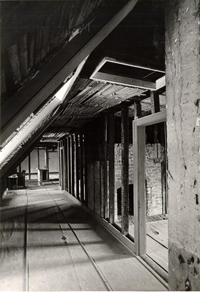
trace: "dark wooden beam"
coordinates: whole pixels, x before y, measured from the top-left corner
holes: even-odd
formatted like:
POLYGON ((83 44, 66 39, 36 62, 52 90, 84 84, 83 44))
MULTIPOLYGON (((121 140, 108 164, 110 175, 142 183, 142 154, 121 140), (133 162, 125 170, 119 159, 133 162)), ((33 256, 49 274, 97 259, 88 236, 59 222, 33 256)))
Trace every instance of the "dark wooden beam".
POLYGON ((98 15, 90 25, 90 30, 83 30, 82 33, 73 38, 56 56, 41 69, 37 75, 28 82, 11 98, 4 104, 1 110, 2 115, 1 118, 1 128, 3 141, 12 134, 12 133, 29 115, 35 111, 60 88, 67 76, 72 73, 75 69, 102 41, 127 15, 134 7, 138 0, 129 0, 120 10, 116 11, 118 5, 109 8, 110 13, 108 13, 108 5, 105 11, 98 15))
POLYGON ((28 158, 28 166, 29 176, 29 180, 31 180, 31 156, 29 153, 28 158))
POLYGON ((109 122, 108 127, 109 127, 108 131, 109 131, 108 135, 109 153, 109 221, 112 225, 114 222, 114 214, 115 196, 115 166, 114 161, 115 163, 114 156, 115 137, 115 124, 114 113, 110 113, 109 116, 109 122))
POLYGON ((77 132, 75 135, 75 151, 76 155, 75 156, 76 170, 75 174, 76 178, 76 196, 78 200, 80 199, 79 196, 79 152, 78 141, 79 143, 78 138, 79 138, 77 132))
POLYGON ((83 162, 84 156, 83 151, 84 153, 83 144, 83 134, 80 134, 80 193, 81 201, 84 202, 84 176, 83 178, 84 174, 83 167, 84 167, 83 162))
POLYGON ((135 103, 134 101, 134 119, 140 118, 141 116, 141 105, 140 101, 136 101, 135 103))
POLYGON ((129 231, 129 114, 128 107, 124 107, 122 108, 121 127, 121 134, 122 154, 121 152, 122 158, 122 191, 121 195, 122 201, 122 207, 121 205, 122 215, 121 228, 123 235, 127 235, 129 231))
POLYGON ((71 193, 74 197, 75 192, 74 191, 74 144, 73 135, 71 135, 70 138, 70 163, 71 161, 70 166, 71 182, 71 193))
POLYGON ((159 93, 155 91, 151 91, 150 95, 151 103, 151 110, 152 114, 160 111, 160 106, 159 93))
POLYGON ((108 153, 108 115, 105 115, 104 120, 104 151, 103 172, 103 183, 104 201, 104 218, 107 219, 109 218, 108 198, 108 186, 107 171, 108 153))
POLYGON ((71 163, 70 148, 70 137, 67 137, 67 162, 68 160, 67 164, 68 182, 68 192, 71 193, 71 163))

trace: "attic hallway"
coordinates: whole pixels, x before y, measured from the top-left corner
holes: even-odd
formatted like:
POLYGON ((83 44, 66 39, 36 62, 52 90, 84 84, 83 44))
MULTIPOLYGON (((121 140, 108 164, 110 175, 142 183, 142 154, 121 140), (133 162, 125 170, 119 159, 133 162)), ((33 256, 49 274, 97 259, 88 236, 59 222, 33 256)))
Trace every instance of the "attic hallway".
POLYGON ((153 274, 151 270, 149 270, 135 257, 115 238, 80 206, 75 202, 67 192, 59 190, 58 184, 51 184, 53 185, 36 186, 21 190, 10 191, 7 196, 3 199, 1 209, 1 243, 0 290, 8 291, 13 290, 40 291, 89 290, 93 291, 100 290, 166 290, 165 286, 153 274))

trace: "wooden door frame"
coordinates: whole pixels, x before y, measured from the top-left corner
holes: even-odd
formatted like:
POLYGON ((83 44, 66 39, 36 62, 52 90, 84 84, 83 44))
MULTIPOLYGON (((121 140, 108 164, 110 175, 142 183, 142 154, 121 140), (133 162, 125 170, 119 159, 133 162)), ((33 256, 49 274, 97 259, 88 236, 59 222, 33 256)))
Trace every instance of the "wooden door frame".
POLYGON ((133 123, 133 138, 134 172, 134 237, 135 253, 140 256, 146 254, 146 207, 145 184, 145 127, 151 125, 163 122, 166 122, 166 110, 160 112, 134 120, 133 123))

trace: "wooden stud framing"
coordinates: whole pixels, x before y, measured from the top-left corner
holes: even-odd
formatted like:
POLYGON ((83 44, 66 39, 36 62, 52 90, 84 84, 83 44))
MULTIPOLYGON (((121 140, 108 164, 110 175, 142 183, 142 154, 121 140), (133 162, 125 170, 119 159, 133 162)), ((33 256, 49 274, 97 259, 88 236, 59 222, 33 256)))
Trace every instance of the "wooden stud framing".
POLYGON ((70 137, 67 137, 67 168, 68 184, 68 192, 71 193, 71 164, 70 149, 70 137))
POLYGON ((83 174, 84 176, 83 170, 83 166, 84 168, 83 163, 83 134, 80 134, 80 194, 81 202, 84 202, 84 179, 83 174))
POLYGON ((133 136, 134 158, 134 220, 134 231, 135 253, 138 255, 144 255, 146 252, 146 205, 145 182, 145 126, 155 124, 166 121, 166 111, 161 111, 163 112, 156 113, 133 121, 133 136))
POLYGON ((114 222, 114 214, 115 196, 115 175, 114 154, 115 136, 115 124, 114 113, 110 113, 109 116, 109 133, 108 137, 109 145, 109 221, 112 225, 114 222))
POLYGON ((80 198, 79 193, 79 154, 78 139, 78 134, 75 134, 75 149, 76 157, 75 155, 76 171, 75 175, 76 177, 76 196, 78 200, 80 199, 79 196, 80 198))
POLYGON ((29 176, 29 180, 31 180, 31 156, 29 152, 28 159, 28 166, 29 176))
POLYGON ((108 193, 108 186, 107 175, 108 171, 107 170, 108 146, 108 117, 109 116, 105 115, 104 122, 104 156, 103 173, 103 181, 104 187, 103 185, 104 199, 104 217, 105 219, 109 218, 109 210, 108 193))
POLYGON ((39 152, 40 154, 39 148, 38 146, 37 150, 38 162, 38 169, 40 169, 40 157, 39 152))
POLYGON ((151 103, 151 110, 152 114, 160 111, 160 106, 159 93, 155 91, 151 91, 150 95, 151 103))
POLYGON ((71 135, 70 138, 70 167, 71 183, 71 193, 74 197, 74 144, 73 135, 71 135))
POLYGON ((139 101, 135 101, 137 102, 134 102, 134 119, 140 118, 141 116, 141 103, 139 101))
POLYGON ((122 213, 121 230, 124 235, 127 235, 129 231, 129 111, 128 107, 123 107, 122 109, 121 122, 121 131, 122 157, 122 194, 121 192, 122 198, 122 203, 121 207, 122 213))

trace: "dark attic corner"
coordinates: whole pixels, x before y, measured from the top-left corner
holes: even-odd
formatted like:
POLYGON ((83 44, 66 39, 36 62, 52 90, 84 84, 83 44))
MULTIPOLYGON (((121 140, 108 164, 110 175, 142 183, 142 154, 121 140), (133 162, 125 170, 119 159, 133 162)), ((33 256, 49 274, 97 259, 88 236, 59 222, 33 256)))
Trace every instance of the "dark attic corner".
POLYGON ((101 0, 13 1, 1 1, 1 73, 0 204, 0 291, 196 291, 200 291, 200 132, 199 81, 200 59, 199 33, 200 29, 200 0, 101 0))

